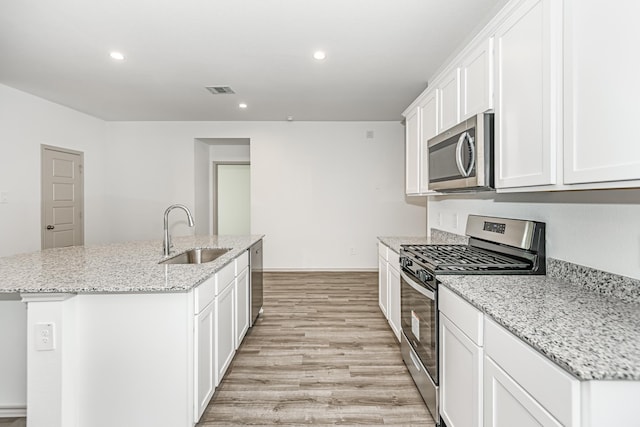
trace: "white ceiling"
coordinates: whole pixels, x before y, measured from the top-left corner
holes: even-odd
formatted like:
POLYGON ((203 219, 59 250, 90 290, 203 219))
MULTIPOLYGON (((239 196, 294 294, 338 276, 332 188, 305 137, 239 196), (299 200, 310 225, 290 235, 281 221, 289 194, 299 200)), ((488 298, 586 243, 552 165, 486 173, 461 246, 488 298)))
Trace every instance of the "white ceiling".
POLYGON ((462 43, 494 14, 507 0, 85 0, 1 0, 0 5, 0 83, 4 84, 106 120, 284 120, 291 115, 296 120, 399 120, 401 113, 426 86, 427 80, 462 43), (236 91, 235 95, 211 95, 204 86, 229 85, 236 91), (322 62, 315 61, 311 55, 318 49, 326 50, 328 57, 322 62), (127 57, 121 63, 108 57, 111 50, 121 51, 127 57), (246 110, 238 109, 239 101, 249 104, 246 110))

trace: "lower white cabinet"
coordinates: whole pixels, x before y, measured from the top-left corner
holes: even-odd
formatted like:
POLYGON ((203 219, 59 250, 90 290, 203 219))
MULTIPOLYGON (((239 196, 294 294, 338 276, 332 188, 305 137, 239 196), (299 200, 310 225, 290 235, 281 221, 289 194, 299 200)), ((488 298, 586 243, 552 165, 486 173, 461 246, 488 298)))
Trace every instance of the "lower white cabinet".
POLYGON ((400 341, 401 333, 401 317, 400 286, 400 275, 397 263, 395 266, 389 261, 387 272, 387 279, 389 292, 388 316, 389 323, 398 341, 400 341))
POLYGON ((562 427, 560 423, 525 390, 488 357, 485 357, 484 369, 485 373, 485 421, 484 425, 488 427, 506 427, 519 426, 526 427, 551 426, 562 427))
POLYGON ((379 245, 379 305, 382 312, 388 318, 388 284, 387 251, 387 247, 381 243, 379 245))
POLYGON ((216 358, 215 356, 216 379, 216 387, 220 383, 235 354, 235 329, 234 331, 235 322, 234 291, 235 289, 233 281, 224 288, 216 298, 215 305, 215 311, 216 317, 215 328, 216 358))
MULTIPOLYGON (((485 316, 484 326, 485 338, 485 426, 506 425, 498 422, 508 415, 513 416, 519 413, 511 400, 519 400, 523 410, 527 408, 534 418, 545 420, 544 425, 580 426, 580 381, 575 378, 498 324, 485 316), (514 412, 494 413, 502 410, 501 399, 505 399, 505 407, 511 407, 514 412), (505 375, 513 381, 520 388, 510 387, 505 375), (536 403, 542 410, 538 411, 529 401, 536 403), (497 366, 501 371, 494 369, 493 365, 497 366), (555 419, 558 424, 553 424, 555 419)), ((529 419, 524 417, 523 422, 529 419)))
POLYGON ((483 366, 482 325, 483 317, 482 313, 446 288, 440 286, 439 293, 439 304, 440 312, 439 316, 440 370, 440 415, 448 427, 482 427, 482 405, 483 399, 482 378, 483 366))
POLYGON ((214 303, 212 300, 205 308, 196 315, 195 320, 195 390, 196 394, 195 407, 195 419, 198 420, 202 415, 213 395, 216 386, 214 369, 215 359, 214 335, 215 325, 214 303))
POLYGON ((400 341, 401 327, 401 321, 400 282, 400 274, 399 255, 393 250, 382 243, 379 243, 379 305, 398 341, 400 341))
POLYGON ((236 335, 235 348, 238 349, 249 327, 249 269, 245 267, 245 269, 235 278, 235 322, 236 320, 235 327, 236 335))

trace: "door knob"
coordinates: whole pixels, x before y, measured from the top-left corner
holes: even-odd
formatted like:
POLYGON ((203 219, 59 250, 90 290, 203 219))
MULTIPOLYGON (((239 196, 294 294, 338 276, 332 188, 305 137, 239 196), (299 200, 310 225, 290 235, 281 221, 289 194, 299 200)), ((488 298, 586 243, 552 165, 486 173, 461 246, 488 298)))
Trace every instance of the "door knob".
POLYGON ((52 225, 47 225, 46 228, 48 230, 53 230, 55 227, 52 225))

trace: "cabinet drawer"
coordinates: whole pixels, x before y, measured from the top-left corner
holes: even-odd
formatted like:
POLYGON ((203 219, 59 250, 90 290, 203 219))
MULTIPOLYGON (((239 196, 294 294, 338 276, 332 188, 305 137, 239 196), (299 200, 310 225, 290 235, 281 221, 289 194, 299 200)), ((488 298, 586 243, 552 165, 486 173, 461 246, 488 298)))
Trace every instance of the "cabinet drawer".
POLYGON ((399 256, 396 252, 391 249, 388 249, 388 258, 387 258, 389 265, 393 268, 398 271, 400 271, 399 256))
POLYGON ((467 302, 462 298, 444 286, 438 287, 438 301, 439 311, 446 316, 466 335, 478 346, 483 346, 483 313, 467 302))
POLYGON ((519 385, 565 426, 577 425, 579 421, 580 408, 579 404, 580 382, 521 340, 493 321, 485 318, 485 353, 519 385))
POLYGON ((216 296, 220 294, 226 287, 232 283, 235 277, 235 262, 231 262, 216 273, 215 278, 216 278, 215 293, 216 296))
POLYGON ((378 246, 379 252, 379 256, 383 258, 386 261, 388 258, 388 247, 382 243, 379 243, 378 246))
POLYGON ((211 277, 196 287, 194 292, 195 294, 195 314, 200 313, 208 304, 212 302, 216 294, 215 289, 215 277, 211 277))
POLYGON ((248 251, 244 251, 242 254, 235 259, 235 276, 239 275, 249 264, 249 256, 248 251))

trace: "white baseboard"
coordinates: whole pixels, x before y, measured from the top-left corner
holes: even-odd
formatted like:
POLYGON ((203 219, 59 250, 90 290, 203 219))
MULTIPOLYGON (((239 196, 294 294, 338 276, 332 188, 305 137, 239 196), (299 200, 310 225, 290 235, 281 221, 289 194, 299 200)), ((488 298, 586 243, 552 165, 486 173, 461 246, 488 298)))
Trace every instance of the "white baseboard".
POLYGON ((0 406, 0 418, 26 417, 27 414, 26 407, 22 406, 23 407, 18 407, 0 406))

